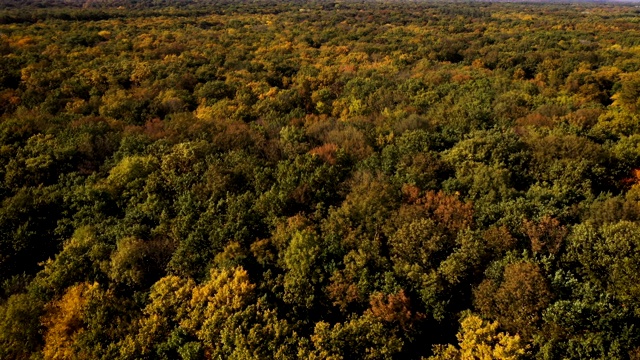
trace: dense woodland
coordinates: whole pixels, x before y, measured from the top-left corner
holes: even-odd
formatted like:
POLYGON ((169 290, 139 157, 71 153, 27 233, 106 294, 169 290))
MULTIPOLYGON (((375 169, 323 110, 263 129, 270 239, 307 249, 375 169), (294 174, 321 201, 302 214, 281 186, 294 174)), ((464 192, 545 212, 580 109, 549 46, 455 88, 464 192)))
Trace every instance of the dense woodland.
POLYGON ((640 9, 630 5, 303 1, 299 2, 95 1, 3 1, 0 19, 0 359, 639 359, 640 351, 640 9))

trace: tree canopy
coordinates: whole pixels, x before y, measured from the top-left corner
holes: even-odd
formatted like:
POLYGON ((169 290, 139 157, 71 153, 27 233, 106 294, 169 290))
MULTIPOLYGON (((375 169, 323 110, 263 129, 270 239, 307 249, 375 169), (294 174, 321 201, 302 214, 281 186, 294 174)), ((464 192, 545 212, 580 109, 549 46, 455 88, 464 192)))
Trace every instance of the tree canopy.
POLYGON ((620 4, 459 3, 376 1, 52 0, 0 1, 0 359, 635 359, 640 357, 640 33, 637 6, 620 4))

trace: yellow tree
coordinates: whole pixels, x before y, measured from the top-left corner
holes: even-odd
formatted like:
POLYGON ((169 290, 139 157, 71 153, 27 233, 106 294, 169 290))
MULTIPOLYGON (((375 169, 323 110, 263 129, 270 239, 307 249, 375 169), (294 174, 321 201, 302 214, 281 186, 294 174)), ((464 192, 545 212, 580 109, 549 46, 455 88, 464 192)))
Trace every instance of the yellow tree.
POLYGON ((450 344, 446 346, 441 345, 437 345, 434 350, 434 355, 428 359, 432 360, 516 360, 522 358, 526 352, 526 346, 517 334, 513 336, 504 332, 498 332, 499 323, 495 322, 486 322, 476 315, 470 314, 462 319, 461 324, 461 329, 457 335, 458 343, 457 347, 450 344))
POLYGON ((47 329, 44 338, 45 343, 43 351, 44 359, 58 359, 85 358, 80 351, 75 345, 79 337, 85 330, 83 318, 85 309, 92 293, 98 288, 98 284, 81 283, 68 289, 60 299, 49 304, 47 313, 42 321, 47 329))

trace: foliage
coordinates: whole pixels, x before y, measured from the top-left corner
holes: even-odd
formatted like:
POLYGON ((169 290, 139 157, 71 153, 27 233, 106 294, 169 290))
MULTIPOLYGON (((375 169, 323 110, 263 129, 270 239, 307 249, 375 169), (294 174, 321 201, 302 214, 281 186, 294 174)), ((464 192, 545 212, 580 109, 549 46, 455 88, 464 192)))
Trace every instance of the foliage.
POLYGON ((80 358, 85 359, 473 359, 570 358, 623 359, 640 357, 640 127, 640 46, 636 6, 621 4, 379 2, 156 0, 0 0, 0 359, 80 358))

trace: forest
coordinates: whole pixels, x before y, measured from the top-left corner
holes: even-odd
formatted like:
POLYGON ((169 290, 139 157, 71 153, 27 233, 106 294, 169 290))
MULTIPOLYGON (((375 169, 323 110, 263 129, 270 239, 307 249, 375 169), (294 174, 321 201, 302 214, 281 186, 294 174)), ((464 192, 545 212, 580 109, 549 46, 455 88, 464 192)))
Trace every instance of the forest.
POLYGON ((640 359, 640 8, 632 4, 559 4, 409 1, 287 0, 225 1, 207 0, 1 0, 0 7, 0 359, 430 359, 640 359))

